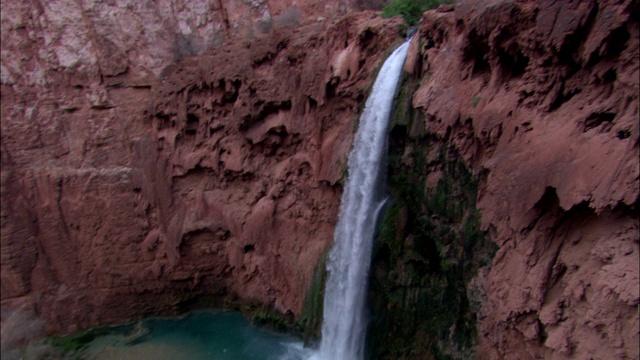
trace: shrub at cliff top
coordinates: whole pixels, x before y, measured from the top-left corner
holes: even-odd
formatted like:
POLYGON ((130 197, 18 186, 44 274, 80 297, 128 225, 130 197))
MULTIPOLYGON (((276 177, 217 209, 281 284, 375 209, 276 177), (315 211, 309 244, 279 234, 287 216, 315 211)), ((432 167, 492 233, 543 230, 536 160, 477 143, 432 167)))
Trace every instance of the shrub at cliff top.
POLYGON ((398 15, 402 16, 407 24, 411 26, 416 25, 419 21, 423 12, 430 9, 434 9, 443 4, 450 4, 454 2, 453 0, 390 0, 383 8, 382 17, 390 17, 398 15))

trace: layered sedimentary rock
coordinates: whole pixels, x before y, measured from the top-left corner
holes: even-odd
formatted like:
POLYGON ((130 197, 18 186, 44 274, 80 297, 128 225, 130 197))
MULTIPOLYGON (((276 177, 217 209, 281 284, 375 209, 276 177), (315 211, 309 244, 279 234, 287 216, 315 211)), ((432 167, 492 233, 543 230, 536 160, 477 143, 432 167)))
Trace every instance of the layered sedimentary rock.
POLYGON ((17 308, 34 312, 45 321, 49 332, 64 332, 133 319, 147 314, 177 312, 204 297, 265 304, 277 311, 299 317, 315 266, 332 239, 346 159, 360 106, 386 49, 401 36, 400 19, 384 20, 369 12, 346 15, 337 2, 312 2, 296 8, 285 2, 160 2, 150 3, 36 2, 32 4, 7 1, 2 4, 2 291, 3 315, 17 308))
MULTIPOLYGON (((480 271, 467 290, 485 301, 478 314, 478 358, 532 359, 537 358, 631 359, 639 356, 638 201, 639 172, 638 168, 639 14, 638 3, 597 1, 578 2, 462 1, 458 5, 424 13, 408 69, 422 80, 412 102, 424 117, 425 129, 454 146, 479 177, 478 200, 482 226, 499 247, 489 271, 480 271)), ((435 184, 441 174, 433 172, 426 184, 435 184)))

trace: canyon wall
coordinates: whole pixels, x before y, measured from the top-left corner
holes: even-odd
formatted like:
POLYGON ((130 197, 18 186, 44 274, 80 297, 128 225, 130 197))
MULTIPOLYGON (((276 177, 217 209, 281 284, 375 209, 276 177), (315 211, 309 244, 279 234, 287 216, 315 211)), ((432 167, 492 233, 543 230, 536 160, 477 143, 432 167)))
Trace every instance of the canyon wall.
MULTIPOLYGON (((639 87, 639 11, 637 1, 540 1, 465 1, 425 13, 406 68, 419 82, 412 102, 422 127, 434 138, 454 148, 478 177, 477 200, 481 227, 499 247, 490 267, 480 268, 467 285, 468 299, 479 299, 482 305, 477 308, 477 358, 532 359, 631 359, 639 357, 638 201, 639 185, 638 141, 639 135, 638 101, 639 87)), ((431 189, 448 173, 430 171, 423 182, 431 189)), ((442 338, 456 338, 458 329, 454 326, 442 338)), ((435 158, 428 152, 422 166, 426 168, 435 158)))
POLYGON ((284 1, 116 2, 33 2, 7 1, 2 3, 2 295, 3 323, 16 309, 42 317, 49 332, 66 332, 130 320, 149 314, 181 312, 206 298, 222 307, 225 301, 263 304, 280 313, 299 318, 315 267, 332 238, 341 192, 340 184, 358 114, 386 50, 402 37, 400 19, 382 19, 372 12, 351 13, 337 1, 310 2, 298 7, 284 1))
MULTIPOLYGON (((3 347, 15 309, 43 318, 48 332, 67 332, 159 313, 175 313, 203 302, 258 302, 290 317, 299 317, 318 262, 332 239, 348 152, 359 113, 383 57, 402 34, 400 19, 382 19, 372 12, 351 12, 371 2, 223 1, 182 2, 2 1, 1 117, 2 145, 1 267, 3 347)), ((425 13, 407 58, 403 110, 391 133, 391 177, 408 169, 409 176, 396 178, 413 192, 393 196, 429 202, 396 207, 396 220, 407 230, 386 234, 403 247, 378 248, 372 278, 400 293, 398 302, 379 302, 378 306, 392 314, 400 307, 439 301, 420 288, 448 288, 440 306, 454 303, 461 311, 444 319, 425 347, 395 358, 434 358, 433 345, 445 356, 496 359, 638 358, 638 170, 639 13, 637 1, 465 1, 425 13), (444 273, 418 282, 401 276, 422 267, 425 274, 444 273), (442 230, 442 237, 426 236, 431 229, 442 230)))

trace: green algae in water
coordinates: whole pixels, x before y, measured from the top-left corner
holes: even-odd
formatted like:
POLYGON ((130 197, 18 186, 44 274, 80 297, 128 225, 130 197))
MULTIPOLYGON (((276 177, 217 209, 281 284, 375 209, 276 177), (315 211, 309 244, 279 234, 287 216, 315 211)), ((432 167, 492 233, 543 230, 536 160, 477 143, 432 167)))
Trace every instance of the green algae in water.
POLYGON ((296 360, 307 359, 313 354, 313 350, 303 348, 302 343, 299 339, 252 326, 242 314, 234 312, 214 312, 208 311, 195 313, 179 318, 160 318, 144 320, 134 325, 119 329, 110 334, 98 336, 77 354, 79 359, 104 360, 129 359, 150 360, 159 360, 163 359, 180 360, 296 360))

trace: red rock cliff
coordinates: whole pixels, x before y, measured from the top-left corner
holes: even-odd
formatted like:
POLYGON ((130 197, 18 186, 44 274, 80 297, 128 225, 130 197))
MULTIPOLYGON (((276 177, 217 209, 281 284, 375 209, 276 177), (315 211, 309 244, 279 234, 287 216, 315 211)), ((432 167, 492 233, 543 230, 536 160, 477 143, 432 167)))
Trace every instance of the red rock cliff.
POLYGON ((639 72, 639 10, 637 1, 541 1, 463 1, 455 6, 425 13, 407 68, 423 79, 412 103, 424 114, 426 127, 454 145, 480 177, 478 204, 483 224, 499 247, 490 271, 477 277, 487 294, 479 319, 478 358, 539 359, 630 359, 639 357, 638 200, 639 176, 638 153, 639 124, 638 113, 639 72))
POLYGON ((297 8, 284 1, 227 2, 218 1, 109 4, 66 2, 33 2, 5 1, 2 5, 2 304, 4 310, 30 305, 46 322, 48 331, 63 332, 132 319, 146 314, 174 312, 204 295, 265 303, 283 313, 299 314, 317 262, 331 240, 339 202, 341 178, 360 106, 384 53, 401 36, 400 19, 384 20, 372 13, 345 14, 338 1, 311 2, 297 8))
MULTIPOLYGON (((52 331, 66 331, 134 318, 149 313, 174 311, 200 296, 229 296, 270 304, 278 310, 298 315, 318 258, 331 240, 339 199, 339 185, 359 108, 382 54, 398 36, 399 22, 382 20, 371 13, 334 17, 351 9, 338 0, 298 5, 284 1, 217 1, 99 4, 80 2, 2 2, 2 269, 2 309, 30 303, 52 331)), ((478 202, 484 225, 500 248, 489 271, 480 273, 473 285, 487 296, 479 318, 478 358, 638 358, 638 2, 463 1, 455 6, 425 13, 406 68, 422 80, 412 104, 423 113, 427 129, 454 144, 481 179, 478 202)))

